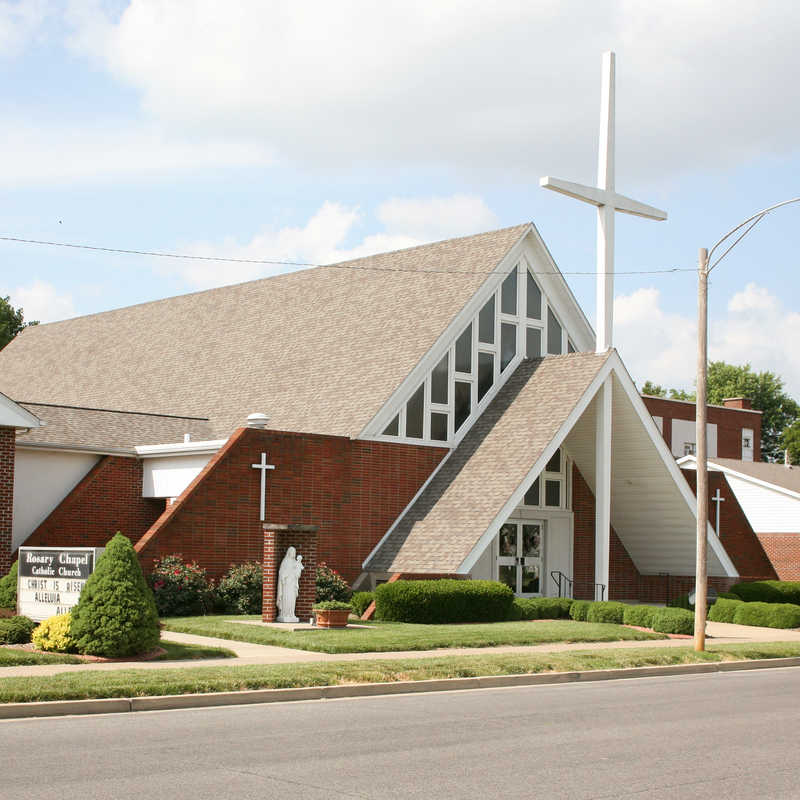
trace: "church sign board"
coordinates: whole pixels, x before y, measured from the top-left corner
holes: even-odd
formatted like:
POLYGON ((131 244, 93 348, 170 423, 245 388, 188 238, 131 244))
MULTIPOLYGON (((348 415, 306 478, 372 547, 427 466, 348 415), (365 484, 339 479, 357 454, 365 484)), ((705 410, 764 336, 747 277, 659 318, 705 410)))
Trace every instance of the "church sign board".
POLYGON ((17 613, 38 622, 55 615, 69 612, 77 603, 84 584, 93 571, 104 548, 19 547, 18 556, 18 592, 17 613))

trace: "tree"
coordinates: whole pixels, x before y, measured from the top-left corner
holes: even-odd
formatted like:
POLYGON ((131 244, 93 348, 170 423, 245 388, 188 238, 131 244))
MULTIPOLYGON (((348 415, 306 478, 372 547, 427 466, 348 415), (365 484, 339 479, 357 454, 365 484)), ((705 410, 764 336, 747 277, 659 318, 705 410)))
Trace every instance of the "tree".
POLYGON ((668 391, 666 388, 647 380, 641 390, 641 394, 673 399, 690 401, 694 402, 696 396, 695 392, 687 392, 687 390, 671 388, 668 391))
POLYGON ((797 420, 790 426, 785 429, 783 433, 782 441, 783 447, 789 451, 789 456, 791 464, 800 464, 800 420, 797 420))
POLYGON ((26 327, 39 324, 38 320, 25 323, 22 308, 15 309, 10 303, 10 296, 4 298, 0 297, 0 351, 22 330, 26 327))

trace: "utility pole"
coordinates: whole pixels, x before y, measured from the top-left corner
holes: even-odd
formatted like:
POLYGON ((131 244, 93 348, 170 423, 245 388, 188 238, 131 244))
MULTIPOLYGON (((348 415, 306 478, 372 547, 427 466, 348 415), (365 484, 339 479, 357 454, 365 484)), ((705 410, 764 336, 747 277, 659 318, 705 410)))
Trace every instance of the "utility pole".
POLYGON ((699 252, 698 277, 698 339, 696 397, 696 467, 697 523, 695 607, 694 646, 696 651, 705 651, 705 632, 707 609, 707 540, 708 506, 707 440, 707 327, 708 250, 702 247, 699 252))

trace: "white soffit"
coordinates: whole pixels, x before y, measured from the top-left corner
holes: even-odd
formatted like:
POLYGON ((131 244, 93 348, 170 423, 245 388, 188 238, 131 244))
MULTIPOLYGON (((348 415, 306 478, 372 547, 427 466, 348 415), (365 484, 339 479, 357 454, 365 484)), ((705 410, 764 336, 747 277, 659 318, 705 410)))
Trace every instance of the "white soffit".
POLYGON ((139 446, 135 447, 136 454, 143 459, 159 458, 181 456, 192 456, 216 453, 228 440, 223 438, 218 440, 194 441, 168 444, 139 446))
POLYGON ((19 405, 0 392, 0 427, 24 428, 25 429, 43 427, 45 423, 24 408, 19 405))

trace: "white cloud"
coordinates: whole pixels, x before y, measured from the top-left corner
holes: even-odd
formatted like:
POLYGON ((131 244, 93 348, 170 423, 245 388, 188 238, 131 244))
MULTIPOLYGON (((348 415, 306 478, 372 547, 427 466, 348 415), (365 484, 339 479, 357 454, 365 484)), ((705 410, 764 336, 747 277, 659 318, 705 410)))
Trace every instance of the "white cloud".
MULTIPOLYGON (((750 363, 755 371, 770 370, 782 377, 790 394, 800 399, 800 350, 789 344, 800 340, 800 314, 786 309, 779 299, 763 287, 751 282, 743 290, 734 294, 729 302, 727 315, 720 318, 711 318, 709 325, 709 358, 735 364, 750 363)), ((693 317, 666 312, 661 306, 660 292, 654 287, 615 297, 615 338, 620 354, 639 385, 648 379, 665 387, 693 388, 696 372, 696 321, 693 317)))
POLYGON ((449 197, 409 198, 393 198, 381 204, 377 215, 388 232, 401 231, 407 235, 428 241, 436 238, 457 236, 496 228, 498 224, 497 217, 486 205, 482 198, 474 195, 457 194, 449 197))
POLYGON ((11 58, 20 54, 30 42, 38 36, 49 9, 50 3, 45 0, 20 0, 16 2, 10 2, 6 0, 0 0, 0 58, 11 58))
POLYGON ((54 285, 40 280, 36 280, 27 286, 21 286, 9 291, 14 307, 23 309, 25 322, 37 320, 42 323, 51 322, 75 316, 76 312, 71 294, 61 294, 54 285))

